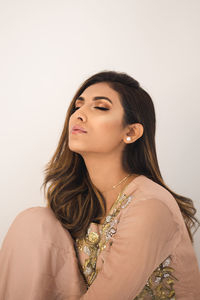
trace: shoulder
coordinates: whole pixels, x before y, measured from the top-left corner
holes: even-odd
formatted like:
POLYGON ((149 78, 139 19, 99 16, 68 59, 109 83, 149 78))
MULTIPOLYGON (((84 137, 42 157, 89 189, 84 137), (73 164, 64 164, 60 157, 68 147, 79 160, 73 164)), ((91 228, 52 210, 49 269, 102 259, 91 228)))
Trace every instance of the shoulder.
POLYGON ((131 194, 132 198, 130 205, 129 204, 126 211, 124 214, 124 218, 134 219, 137 220, 146 226, 154 228, 158 227, 163 228, 173 229, 173 231, 177 231, 179 236, 183 230, 185 226, 183 218, 180 209, 176 200, 170 192, 164 187, 145 176, 141 174, 134 182, 134 187, 131 194))
POLYGON ((44 207, 39 206, 35 207, 31 207, 24 210, 19 213, 15 218, 9 229, 7 234, 6 239, 23 241, 26 239, 31 239, 37 242, 42 243, 40 242, 51 244, 61 248, 65 247, 64 241, 68 240, 72 243, 72 239, 70 234, 61 224, 53 212, 50 207, 44 207))
POLYGON ((177 202, 173 195, 164 187, 145 176, 141 175, 135 182, 135 187, 133 193, 134 199, 133 203, 141 202, 141 204, 144 200, 147 205, 146 199, 147 200, 154 199, 155 201, 153 202, 158 203, 162 202, 161 203, 160 206, 166 206, 174 215, 174 213, 180 216, 181 216, 181 213, 177 202))
POLYGON ((133 189, 129 196, 131 200, 121 215, 119 233, 124 236, 138 236, 138 238, 146 238, 151 237, 153 241, 158 239, 163 241, 163 244, 170 242, 170 249, 173 251, 181 240, 183 231, 184 221, 178 205, 175 199, 171 193, 163 187, 147 177, 143 175, 135 179, 133 189))

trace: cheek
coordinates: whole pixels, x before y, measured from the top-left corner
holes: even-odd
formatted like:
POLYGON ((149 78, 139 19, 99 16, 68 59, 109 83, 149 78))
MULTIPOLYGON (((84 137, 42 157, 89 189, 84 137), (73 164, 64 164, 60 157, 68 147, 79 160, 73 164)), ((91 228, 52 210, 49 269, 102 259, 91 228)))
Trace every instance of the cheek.
POLYGON ((122 129, 121 124, 118 119, 111 119, 109 120, 107 119, 103 121, 105 122, 98 123, 95 131, 98 132, 98 135, 104 135, 104 137, 112 138, 113 136, 113 138, 118 137, 122 129))

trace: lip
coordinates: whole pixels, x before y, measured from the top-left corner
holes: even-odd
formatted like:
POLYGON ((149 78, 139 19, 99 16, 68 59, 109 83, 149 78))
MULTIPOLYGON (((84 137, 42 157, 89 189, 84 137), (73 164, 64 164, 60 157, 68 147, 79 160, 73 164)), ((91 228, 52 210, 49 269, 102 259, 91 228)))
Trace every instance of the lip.
POLYGON ((87 131, 82 127, 78 125, 74 125, 71 130, 71 133, 87 133, 87 131))
POLYGON ((72 134, 76 134, 81 133, 79 134, 83 134, 87 133, 80 130, 75 130, 71 131, 72 134))

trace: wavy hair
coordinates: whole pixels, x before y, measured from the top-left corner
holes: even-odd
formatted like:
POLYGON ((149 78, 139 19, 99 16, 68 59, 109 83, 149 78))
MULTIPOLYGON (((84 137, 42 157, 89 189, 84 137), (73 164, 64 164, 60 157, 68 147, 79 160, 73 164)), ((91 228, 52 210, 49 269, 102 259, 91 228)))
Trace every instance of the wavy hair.
POLYGON ((156 123, 155 109, 151 98, 147 92, 140 86, 139 82, 134 79, 125 73, 113 71, 105 71, 95 74, 83 82, 74 96, 68 108, 64 125, 58 144, 56 151, 50 160, 45 166, 44 171, 44 180, 42 185, 47 202, 47 206, 51 208, 57 218, 61 223, 63 227, 69 231, 73 239, 80 238, 84 236, 90 223, 95 222, 97 223, 105 218, 106 210, 106 204, 104 196, 101 193, 91 182, 85 163, 81 155, 70 150, 68 146, 69 119, 75 110, 75 101, 82 93, 86 88, 95 83, 104 82, 106 83, 119 94, 121 103, 124 109, 123 126, 135 123, 139 123, 143 125, 144 129, 143 135, 133 143, 126 144, 122 156, 122 164, 124 171, 145 176, 167 189, 173 196, 177 202, 186 225, 191 242, 193 243, 193 237, 192 228, 198 225, 195 231, 197 230, 200 224, 199 220, 195 216, 196 210, 191 199, 178 194, 172 191, 165 183, 162 177, 158 163, 156 151, 155 139, 156 123))

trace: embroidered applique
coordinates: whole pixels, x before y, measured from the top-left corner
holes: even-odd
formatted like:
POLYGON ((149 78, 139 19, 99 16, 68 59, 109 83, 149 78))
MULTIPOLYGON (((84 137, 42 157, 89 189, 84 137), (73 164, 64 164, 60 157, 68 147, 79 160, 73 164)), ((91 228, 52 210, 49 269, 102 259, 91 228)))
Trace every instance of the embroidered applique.
MULTIPOLYGON (((88 255, 88 257, 84 263, 81 267, 81 271, 84 275, 88 287, 90 286, 96 277, 99 270, 96 267, 97 259, 99 255, 106 247, 108 243, 112 236, 116 233, 117 229, 117 223, 120 221, 116 217, 122 208, 124 208, 132 201, 133 195, 128 197, 123 193, 120 196, 120 193, 116 201, 112 207, 108 216, 106 216, 105 220, 100 229, 100 234, 92 231, 90 227, 88 228, 87 233, 85 237, 81 239, 76 238, 76 247, 83 252, 88 255)), ((112 245, 112 241, 110 241, 110 245, 112 245)))
POLYGON ((143 300, 147 299, 158 300, 176 300, 174 286, 174 281, 178 279, 176 277, 171 274, 174 270, 173 268, 169 266, 171 262, 171 256, 169 256, 160 264, 158 268, 157 267, 149 278, 146 284, 142 290, 137 297, 132 300, 143 300))
MULTIPOLYGON (((86 236, 80 240, 77 237, 75 245, 78 249, 84 252, 88 257, 85 261, 83 265, 79 265, 88 289, 95 279, 99 271, 96 267, 97 259, 99 255, 107 246, 108 242, 112 245, 112 240, 110 240, 117 230, 117 225, 119 220, 116 218, 121 209, 127 207, 133 198, 133 195, 128 197, 123 193, 117 200, 111 210, 109 215, 106 217, 104 222, 100 228, 100 234, 91 230, 91 227, 88 228, 86 236)), ((142 290, 137 297, 132 300, 176 300, 175 296, 174 285, 174 281, 178 279, 172 274, 174 270, 173 268, 169 266, 171 262, 171 256, 169 256, 156 268, 149 278, 147 282, 142 290)))

